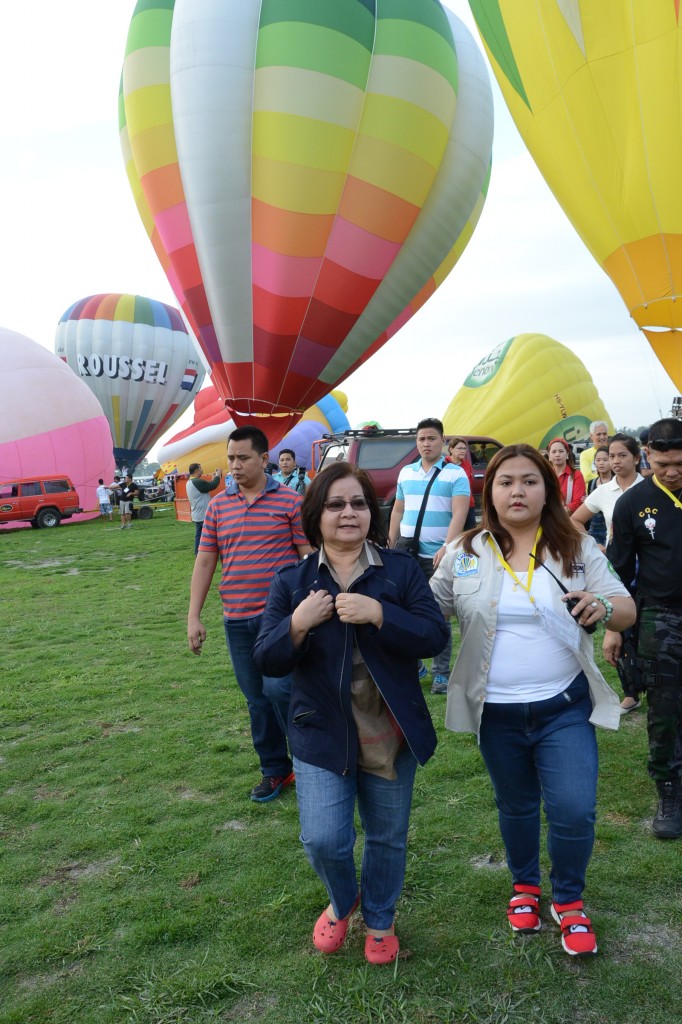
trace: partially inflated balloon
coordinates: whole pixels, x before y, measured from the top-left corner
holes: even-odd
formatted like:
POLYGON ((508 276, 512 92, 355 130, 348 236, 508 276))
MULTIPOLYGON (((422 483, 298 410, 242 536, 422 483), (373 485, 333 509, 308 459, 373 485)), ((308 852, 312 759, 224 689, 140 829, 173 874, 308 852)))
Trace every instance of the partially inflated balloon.
POLYGON ((238 423, 264 416, 260 424, 275 444, 310 405, 315 404, 375 351, 424 303, 456 262, 477 223, 487 186, 492 142, 492 100, 485 64, 466 28, 434 0, 139 0, 131 22, 121 84, 120 129, 127 172, 142 219, 210 367, 212 379, 238 423))
POLYGON ((445 412, 443 422, 447 434, 475 434, 491 436, 506 444, 525 443, 544 448, 554 437, 563 437, 568 443, 588 438, 591 421, 604 420, 612 433, 613 426, 588 372, 581 360, 565 346, 544 334, 521 334, 500 345, 477 363, 445 412))
POLYGON ((185 327, 179 312, 166 304, 139 296, 113 293, 92 296, 78 301, 65 312, 58 324, 55 343, 56 352, 89 387, 99 400, 109 421, 117 464, 132 469, 189 406, 200 388, 205 375, 197 350, 185 327))
POLYGON ((60 474, 68 475, 76 487, 82 508, 87 511, 98 510, 96 491, 99 477, 110 483, 114 470, 110 429, 99 402, 91 392, 55 355, 25 336, 0 328, 0 479, 6 482, 12 478, 60 474))
MULTIPOLYGON (((187 472, 190 464, 194 462, 201 463, 207 473, 225 465, 227 440, 235 425, 214 387, 210 386, 201 391, 195 400, 193 424, 170 438, 157 452, 157 458, 165 472, 187 472)), ((282 447, 294 448, 300 465, 309 466, 312 441, 324 434, 347 429, 350 425, 346 415, 348 404, 346 395, 340 391, 334 391, 304 413, 301 419, 271 451, 272 460, 276 461, 282 447)))
POLYGON ((670 377, 682 390, 682 300, 682 217, 682 120, 679 113, 682 88, 682 36, 679 0, 541 0, 469 0, 502 92, 520 132, 547 182, 588 248, 615 284, 636 323, 643 330, 670 377))

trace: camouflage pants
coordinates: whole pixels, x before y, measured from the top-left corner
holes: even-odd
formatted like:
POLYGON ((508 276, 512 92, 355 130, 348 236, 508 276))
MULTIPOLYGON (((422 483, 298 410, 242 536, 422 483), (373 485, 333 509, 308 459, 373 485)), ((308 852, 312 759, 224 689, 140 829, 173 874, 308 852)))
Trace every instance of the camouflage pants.
POLYGON ((682 762, 682 610, 645 604, 640 613, 638 649, 648 700, 648 726, 649 748, 648 770, 650 777, 656 781, 665 781, 680 775, 682 762))

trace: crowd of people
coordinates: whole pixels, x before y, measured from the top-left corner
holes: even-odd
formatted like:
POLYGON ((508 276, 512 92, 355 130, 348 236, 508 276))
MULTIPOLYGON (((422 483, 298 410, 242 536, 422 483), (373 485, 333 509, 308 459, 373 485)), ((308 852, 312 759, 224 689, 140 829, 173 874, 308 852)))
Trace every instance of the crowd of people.
POLYGON ((681 736, 682 694, 682 420, 665 419, 651 425, 647 440, 645 477, 638 441, 595 422, 578 470, 563 438, 552 439, 545 454, 525 443, 503 447, 491 458, 484 481, 480 522, 474 516, 465 438, 444 439, 442 422, 430 417, 416 426, 417 461, 401 470, 387 531, 370 477, 349 462, 336 462, 299 488, 294 453, 282 452, 278 475, 271 475, 266 435, 254 427, 238 428, 227 441, 227 488, 206 504, 192 578, 188 624, 189 648, 199 655, 207 635, 200 617, 218 561, 227 645, 238 685, 246 698, 261 777, 249 796, 266 804, 295 783, 303 848, 329 899, 313 928, 313 946, 329 955, 343 946, 352 916, 360 909, 366 929, 365 956, 372 965, 392 962, 400 952, 394 910, 403 885, 411 800, 416 770, 434 754, 437 739, 422 687, 431 657, 432 693, 446 693, 445 728, 475 734, 493 789, 513 889, 505 912, 513 933, 535 933, 541 928, 540 828, 543 805, 548 829, 550 912, 569 956, 592 957, 599 945, 582 900, 595 833, 598 762, 595 726, 614 729, 647 692, 649 745, 648 771, 659 793, 652 834, 664 840, 682 836, 681 736), (597 666, 593 650, 595 627, 603 626, 603 655, 623 677, 625 651, 637 664, 637 687, 620 700, 597 666), (365 837, 359 883, 354 857, 356 804, 365 837), (458 621, 461 640, 454 667, 450 669, 453 616, 458 621))

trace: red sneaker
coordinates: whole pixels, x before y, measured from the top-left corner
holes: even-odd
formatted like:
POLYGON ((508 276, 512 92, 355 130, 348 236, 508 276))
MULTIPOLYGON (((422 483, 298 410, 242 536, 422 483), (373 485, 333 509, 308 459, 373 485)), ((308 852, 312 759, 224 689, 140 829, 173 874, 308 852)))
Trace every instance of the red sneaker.
POLYGON ((541 893, 541 887, 516 882, 513 886, 513 892, 507 910, 507 915, 511 929, 516 933, 524 934, 538 932, 541 927, 539 900, 541 893))
POLYGON ((567 904, 561 904, 552 903, 551 910, 552 916, 561 928, 562 944, 563 949, 571 956, 588 957, 597 954, 598 948, 595 934, 590 919, 583 913, 583 900, 567 904))
POLYGON ((295 783, 295 774, 292 772, 285 776, 263 776, 260 783, 251 790, 250 797, 252 801, 259 802, 267 802, 278 797, 283 789, 295 783))

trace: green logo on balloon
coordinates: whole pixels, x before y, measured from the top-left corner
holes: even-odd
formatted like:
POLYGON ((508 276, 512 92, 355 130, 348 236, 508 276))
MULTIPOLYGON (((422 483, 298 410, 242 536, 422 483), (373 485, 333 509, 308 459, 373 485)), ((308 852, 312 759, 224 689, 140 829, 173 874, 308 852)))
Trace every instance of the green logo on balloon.
POLYGON ((499 370, 506 355, 515 338, 511 338, 506 343, 502 343, 495 348, 485 357, 478 362, 464 382, 464 387, 477 388, 489 383, 499 370))
POLYGON ((559 421, 554 424, 546 433, 537 448, 544 449, 553 439, 561 438, 570 444, 580 441, 587 440, 589 436, 590 421, 587 417, 580 415, 573 415, 559 421))

